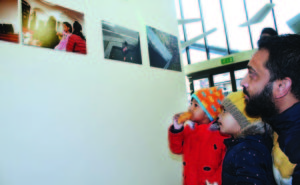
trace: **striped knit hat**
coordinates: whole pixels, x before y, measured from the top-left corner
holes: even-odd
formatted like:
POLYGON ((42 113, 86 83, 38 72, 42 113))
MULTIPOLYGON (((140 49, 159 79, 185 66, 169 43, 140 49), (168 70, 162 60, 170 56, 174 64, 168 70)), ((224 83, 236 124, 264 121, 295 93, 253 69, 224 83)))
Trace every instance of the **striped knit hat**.
POLYGON ((224 98, 224 96, 222 92, 222 89, 217 87, 213 87, 209 88, 203 88, 197 91, 193 94, 191 98, 196 100, 200 106, 206 114, 210 120, 211 121, 215 120, 221 111, 221 103, 224 98))
POLYGON ((233 92, 228 95, 224 100, 222 103, 223 106, 226 111, 227 112, 228 112, 234 117, 241 127, 241 131, 242 130, 247 126, 250 124, 251 124, 260 120, 260 119, 248 117, 246 114, 245 109, 246 103, 245 105, 244 95, 242 91, 237 91, 239 92, 233 92))

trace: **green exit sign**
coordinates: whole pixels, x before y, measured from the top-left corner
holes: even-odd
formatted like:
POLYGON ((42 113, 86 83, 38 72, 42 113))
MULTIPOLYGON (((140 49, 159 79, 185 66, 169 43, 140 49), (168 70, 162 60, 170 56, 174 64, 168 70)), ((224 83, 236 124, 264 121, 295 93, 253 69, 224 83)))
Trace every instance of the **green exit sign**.
POLYGON ((222 65, 232 63, 233 61, 233 57, 229 57, 221 59, 221 63, 222 65))

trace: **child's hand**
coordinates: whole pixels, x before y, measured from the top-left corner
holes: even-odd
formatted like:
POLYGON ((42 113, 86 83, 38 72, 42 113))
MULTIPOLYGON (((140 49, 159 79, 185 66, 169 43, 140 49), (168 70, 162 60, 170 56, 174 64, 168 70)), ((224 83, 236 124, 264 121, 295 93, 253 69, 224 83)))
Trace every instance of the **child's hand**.
POLYGON ((211 183, 210 184, 208 180, 206 180, 206 185, 218 185, 218 183, 217 182, 211 183))
POLYGON ((193 130, 194 130, 195 126, 195 122, 191 121, 192 120, 188 120, 184 123, 190 126, 189 127, 193 130))
POLYGON ((173 118, 173 123, 174 127, 176 130, 180 130, 183 126, 183 124, 179 124, 178 121, 178 119, 180 115, 181 114, 183 113, 178 113, 174 115, 173 118))
POLYGON ((181 114, 180 115, 177 122, 180 124, 182 124, 186 121, 191 119, 192 117, 192 113, 190 112, 185 112, 181 114))

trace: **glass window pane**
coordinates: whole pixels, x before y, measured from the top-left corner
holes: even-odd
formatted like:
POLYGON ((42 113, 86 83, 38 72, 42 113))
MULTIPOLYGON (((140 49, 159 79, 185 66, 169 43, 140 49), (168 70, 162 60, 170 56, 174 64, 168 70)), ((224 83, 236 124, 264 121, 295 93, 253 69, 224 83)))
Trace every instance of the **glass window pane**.
POLYGON ((179 34, 180 40, 180 41, 184 41, 184 37, 183 26, 182 25, 178 25, 179 34))
POLYGON ((187 76, 185 77, 186 83, 186 92, 187 94, 188 102, 190 102, 191 98, 190 92, 191 94, 190 83, 188 77, 187 76))
POLYGON ((177 19, 181 19, 181 15, 180 8, 179 0, 175 0, 175 5, 177 17, 177 19))
POLYGON ((236 82, 237 90, 238 91, 242 90, 242 86, 240 84, 242 79, 247 75, 248 69, 240 69, 242 70, 238 70, 234 71, 235 78, 236 82))
MULTIPOLYGON (((200 12, 199 7, 198 0, 191 0, 187 1, 183 0, 182 3, 183 12, 184 16, 182 16, 186 19, 191 19, 200 18, 200 12)), ((202 24, 201 22, 195 22, 193 23, 185 24, 186 35, 187 37, 187 41, 192 39, 202 34, 203 33, 202 24)), ((190 53, 191 63, 195 63, 201 61, 207 60, 206 51, 201 51, 190 49, 190 53)), ((204 39, 201 39, 196 42, 196 43, 202 45, 200 46, 204 46, 204 39)))
POLYGON ((208 31, 214 28, 217 28, 217 31, 216 31, 211 34, 207 36, 207 43, 209 47, 210 57, 210 59, 215 58, 221 56, 227 55, 227 47, 225 34, 224 27, 221 10, 219 0, 202 0, 201 3, 203 17, 205 26, 205 30, 208 31))
POLYGON ((223 55, 218 54, 210 53, 210 59, 215 58, 223 57, 223 55))
POLYGON ((193 49, 189 49, 190 55, 191 64, 196 63, 203 61, 206 61, 207 59, 206 51, 199 50, 193 49))
POLYGON ((277 26, 278 32, 280 34, 294 33, 289 27, 286 22, 295 16, 300 13, 299 6, 300 8, 300 1, 296 0, 273 0, 274 5, 275 3, 274 9, 277 26))
POLYGON ((214 86, 216 86, 223 89, 223 93, 226 97, 231 91, 232 93, 232 89, 230 73, 228 71, 227 73, 217 74, 218 75, 213 75, 214 86))
MULTIPOLYGON (((194 63, 207 60, 207 57, 204 45, 204 39, 199 39, 195 44, 202 48, 203 51, 198 51, 198 49, 190 49, 191 63, 194 63)), ((193 39, 195 37, 203 33, 202 30, 202 25, 203 24, 195 22, 197 23, 192 23, 186 24, 185 29, 186 27, 187 40, 193 39)))
MULTIPOLYGON (((254 47, 257 48, 257 41, 259 40, 262 29, 266 27, 270 27, 275 29, 273 16, 271 10, 265 18, 264 18, 262 22, 251 25, 251 31, 253 43, 254 47)), ((271 0, 247 0, 246 2, 248 14, 248 17, 249 19, 253 17, 263 6, 271 2, 269 1, 271 0)))
POLYGON ((194 91, 195 91, 199 90, 203 88, 207 88, 209 87, 209 83, 208 78, 201 78, 203 79, 195 80, 193 81, 194 87, 194 91))
POLYGON ((198 0, 183 0, 181 1, 182 3, 183 15, 184 19, 189 19, 200 18, 200 12, 199 7, 198 0))
POLYGON ((223 8, 227 29, 229 42, 229 46, 232 53, 248 50, 252 49, 250 39, 248 28, 249 27, 239 27, 239 25, 246 22, 246 16, 243 1, 241 0, 225 0, 227 1, 222 1, 223 3, 223 8))
MULTIPOLYGON (((189 40, 193 38, 202 34, 203 32, 202 26, 201 22, 197 22, 193 23, 185 24, 186 32, 188 41, 189 40)), ((197 41, 197 43, 204 44, 204 39, 201 39, 197 41)))

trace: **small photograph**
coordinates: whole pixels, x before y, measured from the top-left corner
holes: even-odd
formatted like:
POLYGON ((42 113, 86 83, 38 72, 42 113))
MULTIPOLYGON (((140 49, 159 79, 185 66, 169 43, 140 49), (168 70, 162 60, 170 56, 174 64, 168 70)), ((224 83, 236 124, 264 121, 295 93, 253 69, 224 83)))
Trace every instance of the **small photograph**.
POLYGON ((20 43, 19 42, 20 24, 18 14, 18 0, 0 0, 0 40, 5 41, 16 43, 20 43))
POLYGON ((156 29, 149 26, 147 26, 147 33, 148 47, 150 62, 150 66, 160 68, 177 71, 181 71, 181 67, 179 50, 177 37, 167 33, 161 31, 156 29))
POLYGON ((142 64, 142 59, 141 55, 140 42, 139 33, 135 31, 122 27, 106 21, 102 21, 102 25, 103 39, 105 58, 110 59, 126 62, 138 64, 142 64))
POLYGON ((62 51, 72 52, 82 54, 87 54, 86 44, 84 14, 71 10, 49 2, 45 0, 22 0, 22 44, 28 45, 52 49, 62 51))

